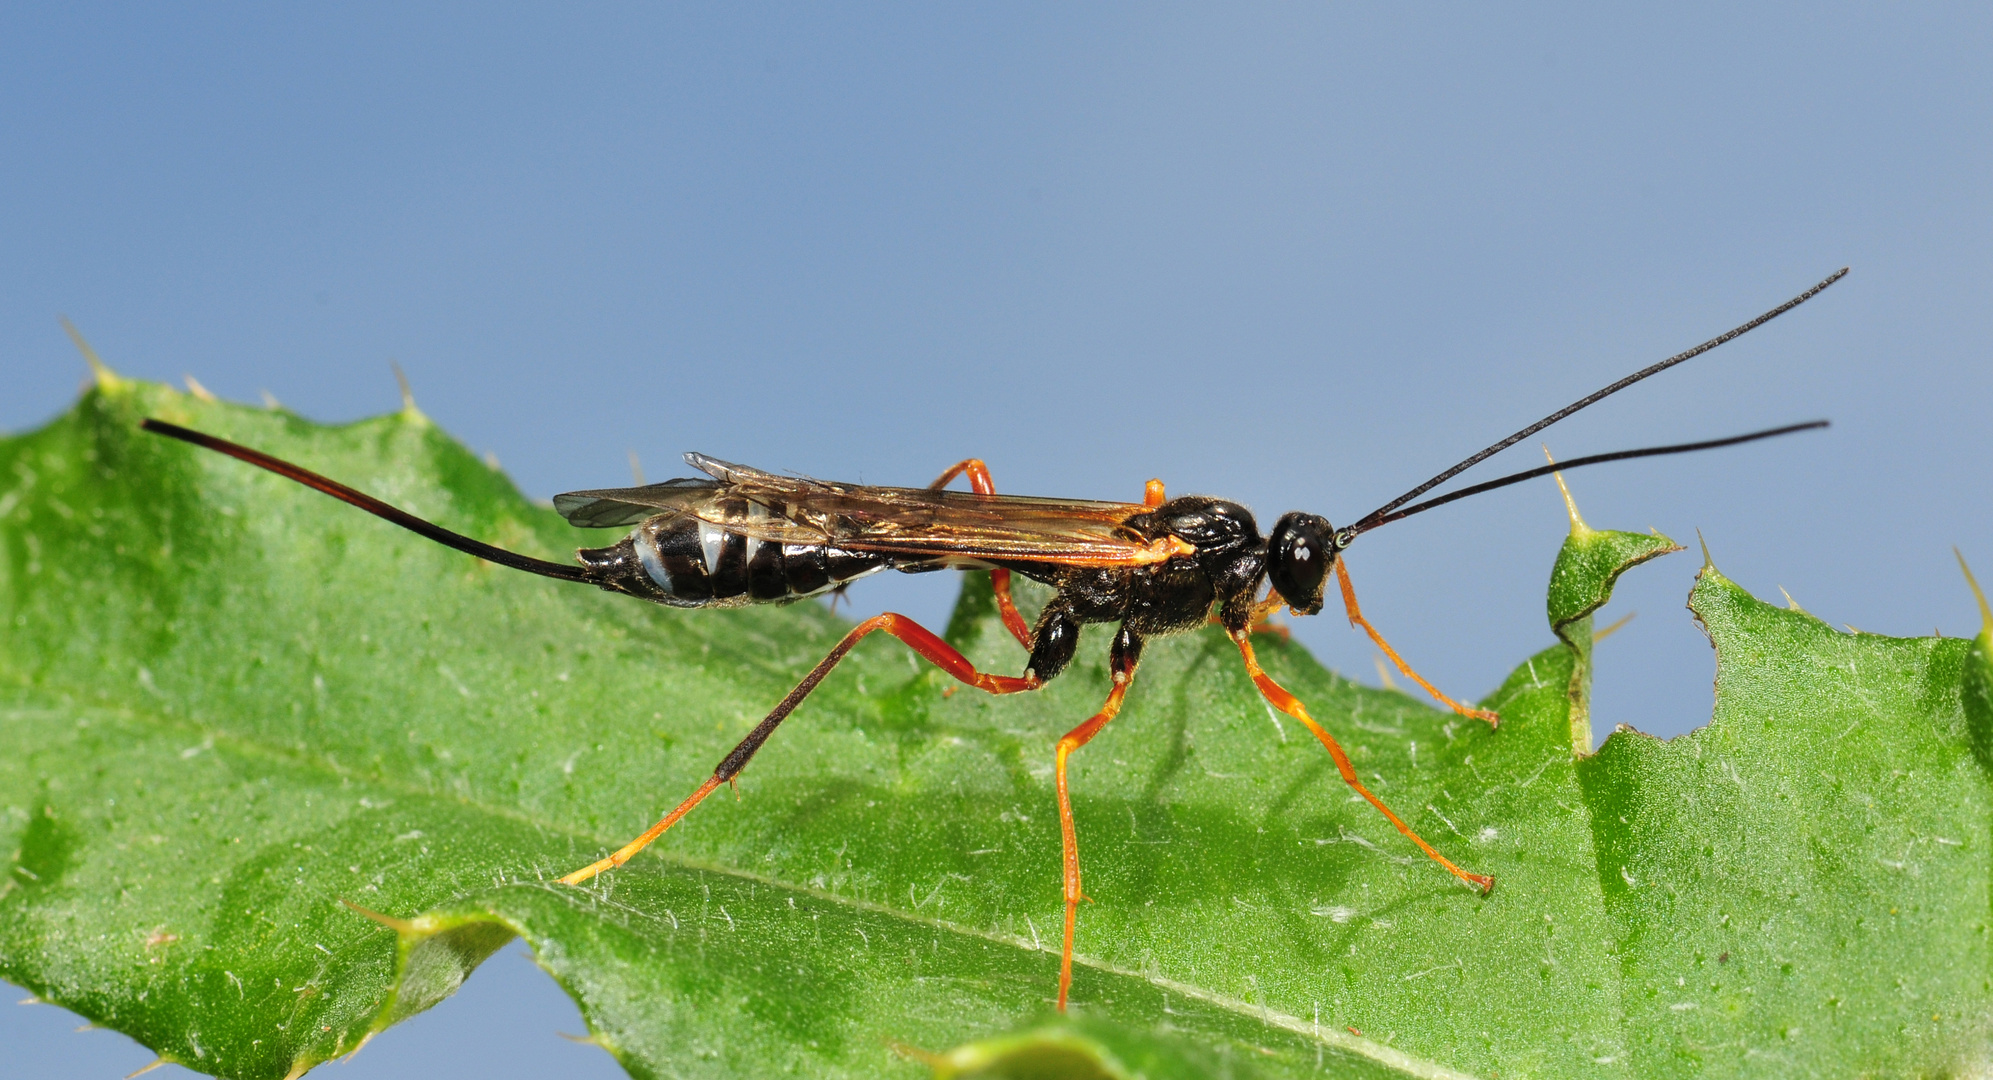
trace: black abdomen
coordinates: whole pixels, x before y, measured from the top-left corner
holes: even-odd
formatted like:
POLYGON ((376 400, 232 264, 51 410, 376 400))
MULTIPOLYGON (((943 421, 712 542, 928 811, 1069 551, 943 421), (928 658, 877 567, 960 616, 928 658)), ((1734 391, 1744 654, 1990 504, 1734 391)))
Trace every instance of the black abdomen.
POLYGON ((611 547, 581 550, 578 555, 602 587, 679 607, 720 607, 789 602, 829 590, 894 564, 890 556, 854 553, 824 545, 767 542, 715 526, 688 515, 662 515, 641 523, 629 537, 611 547))

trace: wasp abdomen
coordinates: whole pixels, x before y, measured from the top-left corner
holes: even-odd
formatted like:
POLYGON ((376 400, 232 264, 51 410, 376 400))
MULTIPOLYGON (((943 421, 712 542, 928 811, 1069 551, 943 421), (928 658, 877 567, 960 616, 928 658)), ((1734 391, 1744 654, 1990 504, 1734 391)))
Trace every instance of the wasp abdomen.
POLYGON ((629 537, 612 547, 582 550, 579 555, 603 587, 678 607, 724 607, 787 602, 822 593, 891 565, 889 557, 849 552, 826 545, 777 543, 731 531, 688 515, 662 515, 641 523, 629 537))

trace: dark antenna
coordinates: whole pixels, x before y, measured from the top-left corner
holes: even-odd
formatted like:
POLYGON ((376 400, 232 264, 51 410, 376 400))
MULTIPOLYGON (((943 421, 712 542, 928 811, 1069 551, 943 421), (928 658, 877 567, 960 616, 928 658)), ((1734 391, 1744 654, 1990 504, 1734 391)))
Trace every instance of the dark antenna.
POLYGON ((1829 427, 1829 421, 1817 420, 1720 439, 1591 455, 1538 467, 1466 488, 1392 512, 1380 518, 1374 516, 1342 532, 1351 538, 1360 533, 1466 497, 1564 470, 1618 460, 1683 453, 1725 447, 1802 431, 1829 427))
MULTIPOLYGON (((1393 511, 1489 457, 1567 417, 1631 385, 1726 343, 1803 304, 1845 276, 1849 268, 1843 267, 1800 295, 1727 332, 1630 375, 1544 418, 1465 459, 1395 499, 1341 531, 1341 535, 1352 537, 1394 518, 1393 511)), ((1651 451, 1627 451, 1625 456, 1641 456, 1658 453, 1685 451, 1659 448, 1651 451)), ((1765 432, 1736 441, 1771 436, 1765 432)), ((1688 449, 1706 448, 1698 444, 1688 449)), ((1720 441, 1709 445, 1728 445, 1720 441)), ((1562 467, 1577 467, 1573 463, 1562 467)))
POLYGON ((241 445, 157 419, 147 418, 140 425, 143 429, 218 452, 272 472, 327 494, 436 542, 499 565, 557 579, 592 584, 595 580, 585 567, 550 562, 498 548, 454 532, 410 514, 362 492, 301 467, 241 445))

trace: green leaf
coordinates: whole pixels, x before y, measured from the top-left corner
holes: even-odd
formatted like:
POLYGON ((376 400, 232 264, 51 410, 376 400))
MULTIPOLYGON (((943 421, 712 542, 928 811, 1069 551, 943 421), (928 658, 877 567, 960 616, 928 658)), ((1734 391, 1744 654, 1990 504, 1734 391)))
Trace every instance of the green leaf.
MULTIPOLYGON (((1104 639, 1094 631, 1073 670, 1040 693, 993 699, 956 686, 886 639, 864 642, 759 755, 732 799, 716 795, 631 865, 577 889, 553 881, 639 832, 689 791, 846 628, 819 605, 685 613, 501 570, 435 546, 279 478, 136 430, 152 414, 289 457, 468 534, 546 558, 607 538, 571 530, 412 411, 336 428, 107 379, 49 428, 0 442, 0 855, 0 975, 205 1073, 279 1078, 354 1049, 372 1032, 437 1002, 514 934, 577 999, 596 1039, 637 1076, 695 1075, 1402 1076, 1946 1070, 1983 1060, 1987 922, 1984 732, 1993 729, 1993 668, 1965 642, 1845 636, 1703 575, 1694 602, 1718 647, 1721 694, 1713 728, 1667 745, 1616 733, 1595 759, 1579 760, 1590 622, 1617 574, 1666 542, 1605 532, 1567 542, 1551 593, 1561 641, 1527 659, 1486 702, 1504 715, 1498 730, 1340 679, 1296 648, 1266 640, 1260 658, 1346 746, 1367 782, 1448 857, 1499 880, 1490 897, 1462 888, 1350 794, 1307 733, 1266 709, 1217 631, 1152 643, 1122 717, 1072 760, 1084 880, 1072 1017, 1052 1016, 1062 910, 1050 746, 1105 698, 1104 639)), ((1023 658, 997 622, 985 579, 970 577, 947 633, 979 666, 1015 672, 1023 658)))
POLYGON ((1553 568, 1547 598, 1547 612, 1552 631, 1575 652, 1576 662, 1568 693, 1571 705, 1571 745, 1573 753, 1584 756, 1593 749, 1590 713, 1591 651, 1593 647, 1592 615, 1608 601, 1617 578, 1632 566, 1684 549, 1658 532, 1646 534, 1593 530, 1583 521, 1559 473, 1555 477, 1569 512, 1571 530, 1553 568))
POLYGON ((1918 1074, 1969 1070, 1985 1060, 1989 964, 1988 777, 1970 746, 1959 690, 1966 666, 1985 667, 1980 644, 1954 639, 1898 639, 1838 631, 1809 615, 1764 604, 1706 565, 1689 600, 1718 652, 1717 705, 1710 727, 1665 743, 1630 731, 1617 732, 1578 772, 1593 809, 1604 897, 1620 937, 1629 1048, 1641 1073, 1745 1074, 1772 1067, 1803 1073, 1918 1074))

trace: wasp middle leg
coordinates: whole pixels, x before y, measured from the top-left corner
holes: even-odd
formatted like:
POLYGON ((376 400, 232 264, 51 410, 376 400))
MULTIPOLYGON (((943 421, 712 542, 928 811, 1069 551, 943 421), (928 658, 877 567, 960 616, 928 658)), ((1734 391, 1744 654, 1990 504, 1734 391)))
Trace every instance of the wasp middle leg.
POLYGON ((668 830, 719 786, 736 778, 759 748, 863 637, 880 630, 890 634, 957 680, 993 694, 1007 694, 1037 689, 1044 681, 1032 674, 1020 678, 979 672, 969 660, 935 634, 905 616, 889 612, 864 621, 850 631, 745 738, 730 751, 715 770, 711 778, 649 830, 609 856, 559 879, 562 883, 572 885, 583 883, 604 871, 621 866, 668 830))
POLYGON ((1064 930, 1057 1007, 1062 1013, 1066 1010, 1072 976, 1077 906, 1082 897, 1076 835, 1068 788, 1067 771, 1068 759, 1073 752, 1085 745, 1119 713, 1139 660, 1143 640, 1124 625, 1115 637, 1110 656, 1113 685, 1100 711, 1059 739, 1055 758, 1055 781, 1062 837, 1063 889, 1065 908, 1064 930))
MULTIPOLYGON (((1011 593, 1011 570, 997 566, 990 571, 990 579, 1001 619, 1005 627, 1027 651, 1034 647, 1030 629, 1015 606, 1011 593)), ((946 471, 928 487, 933 490, 942 489, 957 476, 966 474, 973 492, 984 495, 995 494, 995 485, 986 464, 980 459, 970 458, 957 463, 946 471)))

